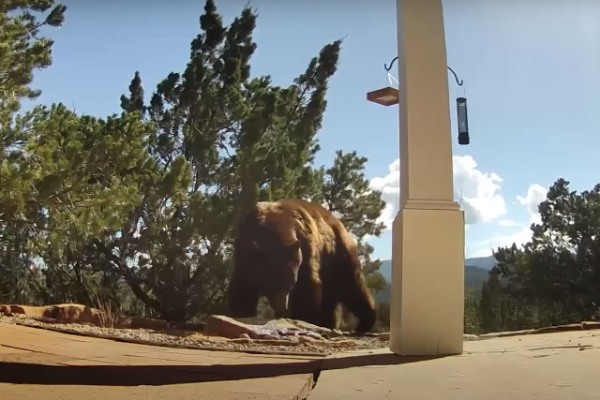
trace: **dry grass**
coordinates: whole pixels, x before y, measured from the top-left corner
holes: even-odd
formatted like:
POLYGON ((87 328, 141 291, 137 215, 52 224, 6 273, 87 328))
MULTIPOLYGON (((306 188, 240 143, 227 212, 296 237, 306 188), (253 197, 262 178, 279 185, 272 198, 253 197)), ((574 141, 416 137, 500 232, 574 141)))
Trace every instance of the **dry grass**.
POLYGON ((114 307, 111 302, 104 300, 100 296, 96 296, 95 304, 96 302, 96 307, 101 311, 99 315, 99 323, 101 327, 106 328, 117 328, 120 326, 123 316, 123 311, 121 307, 114 307))

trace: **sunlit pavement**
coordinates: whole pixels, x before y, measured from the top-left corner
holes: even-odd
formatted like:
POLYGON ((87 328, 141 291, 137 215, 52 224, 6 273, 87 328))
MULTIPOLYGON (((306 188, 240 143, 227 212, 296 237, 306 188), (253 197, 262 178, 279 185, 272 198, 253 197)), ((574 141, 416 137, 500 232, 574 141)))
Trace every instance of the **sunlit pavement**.
MULTIPOLYGON (((387 351, 379 352, 379 365, 323 371, 314 390, 310 393, 309 400, 342 399, 373 399, 400 398, 413 400, 424 399, 446 400, 493 399, 542 399, 546 400, 574 398, 579 400, 600 398, 600 376, 597 369, 600 364, 600 331, 596 330, 578 331, 494 338, 485 340, 465 342, 465 351, 463 355, 421 361, 389 355, 387 351)), ((377 362, 373 353, 373 365, 377 362)))
POLYGON ((449 400, 458 399, 524 399, 565 400, 568 396, 579 399, 600 399, 600 379, 597 371, 600 364, 600 330, 584 330, 556 333, 503 337, 466 342, 464 355, 431 359, 400 357, 390 354, 388 350, 350 352, 326 358, 280 356, 181 349, 134 344, 67 334, 9 324, 0 324, 0 400, 40 399, 49 400, 101 399, 123 397, 130 399, 168 398, 182 400, 203 398, 224 399, 324 399, 379 399, 392 398, 449 400), (316 378, 316 386, 310 391, 316 378))

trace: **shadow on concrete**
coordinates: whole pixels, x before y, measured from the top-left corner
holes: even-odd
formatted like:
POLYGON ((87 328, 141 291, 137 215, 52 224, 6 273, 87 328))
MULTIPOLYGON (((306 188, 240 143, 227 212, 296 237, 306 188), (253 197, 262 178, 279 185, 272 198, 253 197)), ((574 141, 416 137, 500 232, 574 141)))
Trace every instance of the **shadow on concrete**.
POLYGON ((128 386, 149 385, 154 386, 190 383, 236 380, 302 374, 312 374, 316 382, 321 371, 367 366, 397 365, 435 359, 440 357, 403 357, 390 354, 376 354, 372 355, 360 355, 330 359, 299 361, 280 363, 269 363, 218 365, 145 365, 141 366, 109 365, 72 366, 60 365, 47 365, 28 363, 0 362, 0 383, 51 385, 88 385, 111 386, 128 386))

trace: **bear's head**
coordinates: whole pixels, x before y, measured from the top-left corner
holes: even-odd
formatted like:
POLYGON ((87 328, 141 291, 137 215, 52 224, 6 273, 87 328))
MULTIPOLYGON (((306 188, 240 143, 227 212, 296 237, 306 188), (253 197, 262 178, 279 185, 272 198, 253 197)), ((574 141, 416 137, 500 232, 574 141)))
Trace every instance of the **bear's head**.
POLYGON ((258 237, 251 243, 252 249, 252 256, 257 267, 257 277, 260 282, 277 317, 282 317, 288 312, 288 305, 289 295, 296 283, 298 278, 298 272, 303 259, 301 249, 301 243, 298 239, 294 237, 289 242, 280 237, 275 240, 267 237, 258 237))

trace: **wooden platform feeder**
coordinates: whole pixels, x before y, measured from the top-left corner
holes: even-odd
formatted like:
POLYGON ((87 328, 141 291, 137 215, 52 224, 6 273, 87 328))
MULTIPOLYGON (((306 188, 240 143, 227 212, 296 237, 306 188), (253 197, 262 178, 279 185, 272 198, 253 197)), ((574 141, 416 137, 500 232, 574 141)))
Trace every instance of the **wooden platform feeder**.
POLYGON ((367 100, 378 104, 386 106, 390 106, 395 105, 399 103, 399 90, 392 87, 386 87, 384 88, 373 91, 367 93, 367 100))

